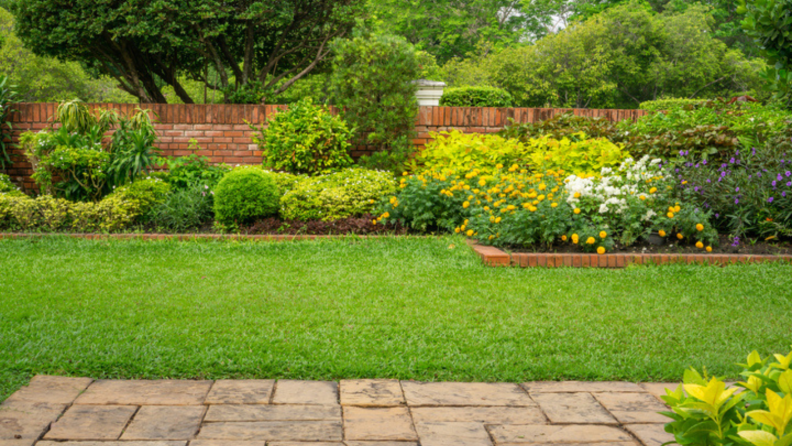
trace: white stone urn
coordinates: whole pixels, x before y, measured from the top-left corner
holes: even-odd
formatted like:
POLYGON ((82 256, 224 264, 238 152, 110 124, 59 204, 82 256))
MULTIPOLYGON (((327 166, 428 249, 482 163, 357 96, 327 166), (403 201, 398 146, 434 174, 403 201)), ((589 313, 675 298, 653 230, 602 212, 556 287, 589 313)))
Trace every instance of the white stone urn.
POLYGON ((418 88, 416 94, 417 101, 419 106, 439 106, 439 101, 443 94, 443 90, 446 85, 444 82, 421 79, 412 82, 418 85, 418 88))

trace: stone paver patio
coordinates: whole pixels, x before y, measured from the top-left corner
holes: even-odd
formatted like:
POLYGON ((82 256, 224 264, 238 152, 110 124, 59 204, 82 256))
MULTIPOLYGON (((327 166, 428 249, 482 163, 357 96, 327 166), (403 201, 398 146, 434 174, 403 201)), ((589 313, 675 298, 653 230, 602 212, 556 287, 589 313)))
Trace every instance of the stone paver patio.
POLYGON ((675 388, 676 384, 638 384, 623 382, 531 382, 520 385, 509 383, 430 383, 390 380, 346 380, 338 382, 276 380, 233 380, 203 381, 177 380, 141 381, 38 376, 0 405, 0 446, 229 446, 499 446, 503 445, 656 446, 674 439, 662 429, 666 419, 656 412, 667 409, 659 398, 665 387, 675 388))

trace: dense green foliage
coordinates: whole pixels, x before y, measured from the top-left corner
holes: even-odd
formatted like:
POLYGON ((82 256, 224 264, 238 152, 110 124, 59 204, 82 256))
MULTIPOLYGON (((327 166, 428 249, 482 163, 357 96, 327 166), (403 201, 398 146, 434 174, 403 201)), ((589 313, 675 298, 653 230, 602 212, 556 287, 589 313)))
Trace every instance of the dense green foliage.
POLYGON ((166 173, 163 177, 173 188, 179 190, 192 188, 197 185, 209 188, 213 188, 227 172, 231 170, 230 166, 223 163, 215 165, 211 165, 207 157, 194 154, 184 156, 171 158, 165 158, 162 160, 167 167, 166 173))
POLYGON ((498 88, 482 86, 476 87, 458 87, 445 89, 440 101, 440 106, 471 107, 511 107, 513 103, 512 99, 508 92, 498 88))
POLYGON ((330 221, 350 217, 358 217, 373 212, 376 202, 382 198, 395 192, 396 188, 392 175, 388 173, 358 168, 350 168, 331 174, 306 178, 297 182, 291 190, 285 193, 281 199, 281 214, 284 219, 305 221, 316 220, 330 221))
POLYGON ((227 2, 208 0, 184 2, 173 0, 139 2, 128 0, 106 3, 89 0, 35 0, 12 3, 12 9, 16 17, 16 32, 25 44, 37 54, 55 56, 65 60, 79 61, 97 72, 113 76, 124 91, 144 102, 167 102, 161 87, 167 83, 182 102, 190 103, 194 101, 182 83, 184 77, 200 80, 210 88, 230 93, 232 89, 248 88, 258 82, 266 90, 285 80, 273 93, 280 93, 324 60, 329 53, 327 42, 350 31, 362 5, 359 0, 294 0, 227 2), (210 66, 215 76, 207 76, 210 66))
POLYGON ((730 379, 742 378, 733 364, 754 348, 764 355, 789 349, 789 327, 784 319, 766 316, 792 314, 792 266, 781 264, 739 264, 718 268, 696 265, 635 266, 624 270, 491 268, 483 265, 460 238, 347 239, 331 241, 258 243, 212 242, 115 242, 66 239, 0 240, 0 292, 4 305, 0 326, 0 400, 6 397, 36 373, 119 379, 194 378, 248 378, 319 379, 390 378, 436 381, 626 380, 635 381, 676 381, 690 365, 730 379), (724 326, 755 329, 722 330, 724 326), (757 328, 755 320, 767 320, 757 328))
POLYGON ((792 8, 792 0, 741 0, 739 11, 746 14, 742 24, 748 35, 756 40, 767 58, 770 65, 764 73, 764 77, 775 94, 777 98, 783 100, 787 106, 792 100, 792 17, 789 12, 792 8))
POLYGON ((260 130, 261 136, 254 136, 254 140, 262 150, 264 165, 275 170, 281 170, 296 174, 317 174, 344 168, 353 163, 349 153, 349 139, 353 136, 344 120, 338 116, 332 115, 326 107, 314 105, 311 99, 307 98, 290 106, 288 110, 278 112, 274 118, 269 119, 266 127, 262 126, 260 130))
POLYGON ((11 108, 11 104, 16 98, 16 87, 10 85, 8 77, 0 73, 0 169, 5 170, 7 166, 12 163, 8 154, 8 150, 10 147, 11 131, 13 130, 13 126, 8 120, 10 114, 15 111, 11 108))
POLYGON ((237 225, 251 222, 257 219, 277 215, 280 196, 277 185, 272 174, 257 167, 245 166, 231 171, 223 177, 214 190, 214 209, 216 220, 223 225, 231 227, 237 225))
POLYGON ((208 187, 199 183, 191 183, 187 186, 178 188, 168 195, 162 202, 151 208, 145 216, 145 223, 159 231, 174 233, 186 233, 200 228, 210 223, 214 217, 212 194, 208 187))
POLYGON ((669 11, 656 15, 648 5, 632 1, 609 9, 582 22, 577 22, 530 45, 513 46, 501 51, 489 51, 471 59, 449 63, 444 68, 447 82, 452 86, 475 85, 492 85, 508 91, 518 106, 543 107, 637 108, 641 102, 669 96, 678 97, 705 97, 728 96, 735 92, 757 89, 762 84, 758 74, 764 65, 762 61, 746 58, 740 51, 728 48, 723 42, 713 37, 709 15, 704 8, 692 6, 681 12, 669 11))
POLYGON ((332 47, 334 53, 331 83, 331 98, 342 111, 344 119, 355 128, 358 143, 374 147, 377 151, 383 151, 393 146, 408 144, 412 136, 418 108, 415 96, 417 87, 412 81, 416 80, 420 71, 418 57, 414 49, 403 39, 388 35, 376 34, 372 35, 359 35, 351 39, 336 41, 332 47))
POLYGON ((664 111, 679 108, 692 108, 706 101, 707 100, 702 99, 672 98, 641 102, 638 108, 652 112, 657 111, 664 111))
POLYGON ((10 179, 8 175, 0 173, 0 192, 5 194, 10 193, 18 193, 18 188, 10 179))

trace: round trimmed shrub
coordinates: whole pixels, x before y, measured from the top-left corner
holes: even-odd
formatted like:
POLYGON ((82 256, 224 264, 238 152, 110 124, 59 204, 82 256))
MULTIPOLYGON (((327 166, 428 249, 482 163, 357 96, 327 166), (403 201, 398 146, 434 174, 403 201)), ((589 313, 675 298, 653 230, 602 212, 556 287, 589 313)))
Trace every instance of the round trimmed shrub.
POLYGON ((259 168, 246 166, 235 169, 224 176, 214 190, 214 204, 215 218, 219 223, 229 225, 248 223, 257 219, 277 215, 280 197, 277 185, 272 174, 259 168))
POLYGON ((440 101, 440 106, 471 107, 511 107, 513 104, 512 96, 506 91, 496 87, 478 86, 470 86, 466 87, 449 88, 445 90, 440 101))

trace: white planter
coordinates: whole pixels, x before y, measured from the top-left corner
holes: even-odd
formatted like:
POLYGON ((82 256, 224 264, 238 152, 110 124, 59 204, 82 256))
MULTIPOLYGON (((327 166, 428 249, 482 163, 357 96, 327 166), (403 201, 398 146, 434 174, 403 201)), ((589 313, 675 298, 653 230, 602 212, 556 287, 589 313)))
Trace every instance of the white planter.
POLYGON ((412 82, 418 85, 418 89, 416 93, 416 96, 419 106, 439 106, 440 97, 442 97, 444 88, 447 85, 443 82, 420 79, 412 82))

